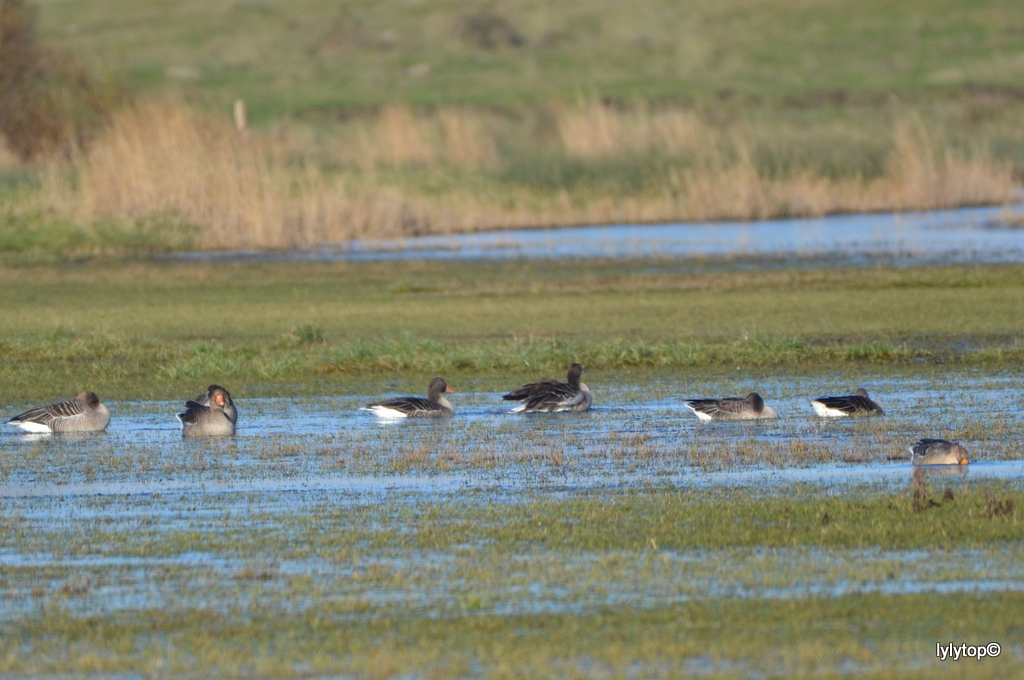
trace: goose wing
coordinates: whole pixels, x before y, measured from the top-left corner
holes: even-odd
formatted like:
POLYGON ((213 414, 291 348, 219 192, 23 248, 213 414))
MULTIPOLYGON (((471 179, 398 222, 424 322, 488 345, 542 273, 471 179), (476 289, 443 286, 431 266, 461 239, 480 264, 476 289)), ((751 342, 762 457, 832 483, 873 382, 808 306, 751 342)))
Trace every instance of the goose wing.
POLYGON ((820 397, 813 401, 823 404, 826 408, 839 411, 848 415, 860 413, 881 413, 881 410, 875 402, 868 397, 857 395, 846 395, 842 396, 820 397))
POLYGON ((194 400, 186 401, 186 411, 177 415, 177 417, 182 424, 195 424, 201 421, 211 413, 211 409, 207 406, 194 400))
POLYGON ((9 420, 10 423, 26 422, 37 423, 41 425, 48 425, 56 419, 63 419, 83 415, 86 410, 86 404, 77 400, 59 401, 43 407, 31 409, 9 420))
POLYGON ((711 419, 721 419, 737 417, 750 407, 749 403, 744 399, 736 398, 731 398, 717 399, 711 398, 709 399, 696 399, 687 401, 686 406, 698 414, 702 414, 711 419))
POLYGON ((234 422, 228 413, 219 409, 213 409, 193 401, 189 401, 187 411, 176 415, 184 429, 199 428, 192 431, 206 431, 212 428, 218 431, 227 426, 219 420, 223 418, 230 426, 233 435, 234 422))
POLYGON ((953 448, 953 442, 942 439, 923 438, 909 448, 914 458, 922 458, 931 455, 939 455, 948 453, 953 448))
POLYGON ((587 394, 582 390, 567 384, 553 381, 553 384, 547 390, 539 391, 524 400, 520 408, 524 411, 557 411, 572 410, 576 407, 584 405, 587 401, 587 394))
POLYGON ((533 383, 527 384, 502 396, 502 400, 520 401, 536 397, 548 393, 552 390, 560 389, 562 386, 569 387, 567 383, 555 380, 544 380, 533 383))
POLYGON ((368 404, 367 408, 372 410, 376 407, 382 409, 387 409, 413 417, 421 415, 433 415, 445 412, 446 410, 439 402, 423 397, 402 397, 376 403, 368 404))

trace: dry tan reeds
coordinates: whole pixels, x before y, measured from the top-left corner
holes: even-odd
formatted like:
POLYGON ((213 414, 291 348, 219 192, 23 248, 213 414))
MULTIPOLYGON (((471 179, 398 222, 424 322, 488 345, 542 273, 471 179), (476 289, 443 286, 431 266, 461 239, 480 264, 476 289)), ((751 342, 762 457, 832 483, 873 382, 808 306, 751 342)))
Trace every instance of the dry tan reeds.
POLYGON ((310 162, 301 162, 296 170, 269 141, 255 134, 238 134, 229 121, 202 117, 171 101, 163 100, 124 110, 116 116, 110 130, 74 163, 73 182, 60 167, 51 166, 43 181, 49 202, 63 212, 83 220, 111 217, 128 220, 166 215, 202 227, 201 246, 208 248, 271 248, 300 247, 367 236, 399 236, 422 227, 427 215, 412 201, 389 187, 350 193, 344 181, 330 181, 310 162))
POLYGON ((426 141, 424 131, 409 109, 403 107, 391 106, 383 109, 376 122, 376 133, 370 141, 369 148, 378 148, 381 158, 394 165, 402 165, 414 162, 419 163, 431 163, 436 161, 435 147, 426 141))
POLYGON ((488 131, 483 116, 464 109, 445 108, 440 110, 438 114, 446 159, 455 166, 470 168, 492 165, 498 158, 497 144, 494 138, 488 131))
POLYGON ((338 156, 341 163, 370 171, 381 166, 400 167, 410 165, 429 165, 445 162, 457 167, 473 168, 491 165, 497 160, 497 145, 493 134, 488 130, 485 117, 467 109, 446 107, 426 115, 417 115, 407 108, 393 106, 384 108, 373 120, 356 122, 355 139, 339 141, 338 156))
POLYGON ((653 110, 643 103, 622 109, 584 100, 573 107, 552 107, 555 139, 534 141, 534 147, 523 148, 522 139, 507 140, 493 114, 454 108, 416 114, 406 108, 390 107, 341 136, 333 161, 344 169, 330 173, 321 170, 322 150, 277 142, 251 128, 240 135, 227 115, 223 120, 197 114, 171 100, 157 100, 121 112, 103 137, 68 166, 52 165, 44 180, 44 196, 59 211, 83 222, 106 217, 130 220, 166 215, 201 227, 201 248, 275 248, 304 247, 359 238, 380 238, 492 228, 623 222, 690 221, 820 215, 839 212, 941 208, 1014 200, 1016 189, 1009 164, 997 162, 979 149, 957 153, 946 138, 910 115, 894 124, 890 157, 881 175, 866 180, 855 175, 828 177, 805 170, 769 177, 754 160, 765 133, 747 127, 714 125, 688 109, 653 110), (506 163, 498 149, 517 145, 518 156, 556 152, 583 162, 609 157, 677 159, 644 191, 600 192, 592 190, 544 189, 494 179, 433 193, 402 181, 402 168, 484 170, 506 163), (379 173, 381 166, 397 170, 379 173))
POLYGON ((595 100, 581 100, 574 106, 558 105, 554 107, 554 118, 561 146, 567 155, 582 158, 592 158, 606 155, 649 152, 655 150, 668 154, 694 153, 713 144, 714 132, 694 111, 678 109, 653 110, 644 102, 638 102, 626 108, 613 108, 595 100))

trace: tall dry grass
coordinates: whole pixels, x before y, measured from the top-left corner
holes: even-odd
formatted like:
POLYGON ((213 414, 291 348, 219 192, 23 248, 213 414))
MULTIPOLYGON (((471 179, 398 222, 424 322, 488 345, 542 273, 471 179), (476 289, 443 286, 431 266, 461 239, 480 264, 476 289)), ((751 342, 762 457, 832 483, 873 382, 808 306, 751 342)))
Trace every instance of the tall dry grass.
POLYGON ((123 110, 115 117, 109 131, 68 167, 49 165, 44 177, 44 191, 52 207, 80 221, 107 218, 133 220, 162 215, 200 226, 202 248, 278 248, 299 247, 369 236, 400 236, 424 220, 415 203, 393 188, 383 187, 357 192, 350 191, 344 181, 331 181, 311 162, 292 163, 275 143, 257 134, 239 134, 229 121, 200 116, 172 101, 163 100, 123 110))
POLYGON ((338 160, 342 163, 369 171, 381 167, 395 167, 444 163, 463 168, 476 168, 494 165, 498 158, 496 135, 490 131, 485 117, 471 110, 460 108, 444 108, 425 116, 418 116, 406 107, 389 106, 384 108, 373 120, 356 122, 356 131, 352 139, 341 140, 336 148, 338 160))
POLYGON ((228 118, 203 117, 168 99, 122 110, 104 136, 69 165, 53 164, 44 178, 44 196, 60 212, 83 222, 103 218, 134 220, 166 215, 201 227, 200 248, 275 248, 306 247, 358 238, 379 238, 491 228, 623 222, 765 218, 779 216, 815 216, 840 212, 944 208, 1014 200, 1016 188, 1009 164, 997 162, 979 147, 958 152, 946 137, 910 114, 893 125, 890 154, 882 172, 868 179, 854 172, 833 178, 806 167, 775 177, 757 165, 766 133, 747 126, 713 124, 691 110, 654 110, 645 105, 614 109, 592 101, 546 109, 547 126, 535 120, 530 135, 516 135, 493 114, 463 109, 444 109, 424 113, 394 106, 339 133, 330 161, 342 169, 325 171, 322 151, 251 130, 239 135, 228 118), (641 189, 614 191, 587 187, 541 187, 502 180, 501 169, 512 160, 553 155, 587 165, 625 158, 658 160, 667 169, 641 189), (466 181, 439 192, 412 178, 461 172, 466 181))
POLYGON ((753 141, 750 135, 733 138, 730 143, 734 157, 730 161, 714 150, 705 156, 701 165, 689 170, 673 173, 668 182, 669 194, 666 198, 675 202, 680 213, 695 221, 718 219, 761 219, 779 216, 811 217, 837 213, 941 209, 1015 201, 1018 189, 1010 163, 996 161, 985 149, 975 148, 969 156, 956 152, 948 142, 912 117, 896 124, 893 134, 893 148, 882 174, 869 180, 856 176, 838 179, 830 178, 804 171, 782 179, 767 179, 753 162, 753 141))
POLYGON ((624 109, 610 107, 598 101, 583 99, 574 106, 558 105, 554 107, 554 118, 561 147, 567 155, 584 159, 627 153, 646 153, 654 150, 669 154, 694 153, 713 145, 714 132, 693 110, 673 109, 654 110, 645 102, 638 102, 624 109))

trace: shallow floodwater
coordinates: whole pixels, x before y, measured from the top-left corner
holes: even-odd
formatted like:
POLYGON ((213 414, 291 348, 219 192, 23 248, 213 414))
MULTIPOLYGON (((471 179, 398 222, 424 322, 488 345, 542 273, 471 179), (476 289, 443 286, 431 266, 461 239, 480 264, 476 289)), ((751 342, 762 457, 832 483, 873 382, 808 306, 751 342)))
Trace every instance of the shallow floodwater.
POLYGON ((412 237, 400 239, 354 241, 344 246, 278 253, 233 251, 213 253, 195 253, 179 256, 188 259, 368 260, 453 259, 659 257, 729 259, 742 258, 773 258, 828 259, 835 265, 869 265, 879 262, 929 264, 973 262, 984 263, 1021 262, 1024 258, 1024 230, 1000 223, 1006 208, 975 208, 943 211, 862 214, 740 222, 682 223, 650 225, 619 225, 554 229, 505 230, 467 234, 412 237))
POLYGON ((585 414, 523 415, 509 413, 498 392, 474 391, 473 384, 457 386, 455 418, 438 421, 381 422, 358 407, 376 395, 250 400, 238 394, 239 435, 228 440, 182 441, 174 418, 179 402, 113 402, 111 429, 99 436, 25 436, 6 429, 0 437, 0 512, 9 530, 0 543, 0 617, 33 617, 57 607, 79 616, 131 609, 181 610, 200 607, 229 612, 250 604, 293 612, 325 597, 362 602, 354 611, 416 611, 432 616, 466 607, 466 593, 487 592, 475 605, 502 614, 590 610, 610 605, 643 607, 707 597, 799 598, 857 593, 972 592, 1024 590, 1024 548, 1016 544, 988 550, 896 551, 797 548, 664 551, 651 555, 528 550, 503 567, 500 582, 478 582, 477 550, 471 546, 448 552, 398 545, 337 546, 348 558, 309 553, 302 538, 327 519, 403 534, 420 531, 421 512, 445 514, 447 508, 484 507, 627 488, 746 486, 753 495, 806 484, 840 495, 867 485, 909 489, 916 485, 954 488, 980 480, 1019 479, 1024 475, 1018 375, 932 371, 921 374, 848 375, 690 378, 681 374, 643 382, 605 381, 597 370, 586 377, 595 394, 595 409, 585 414), (699 423, 683 404, 685 398, 744 394, 757 389, 782 417, 764 422, 699 423), (862 384, 888 409, 884 417, 826 420, 815 417, 808 399, 851 391, 862 384), (922 436, 962 440, 972 456, 970 466, 937 466, 923 472, 910 466, 906 447, 922 436), (353 577, 365 571, 388 574, 380 583, 353 577))
POLYGON ((809 481, 832 484, 905 481, 911 469, 907 447, 923 436, 961 440, 970 451, 972 476, 1015 477, 1022 471, 1019 376, 1010 374, 926 372, 920 374, 814 377, 775 374, 749 380, 740 376, 696 379, 680 376, 604 384, 599 373, 588 377, 595 396, 594 408, 583 414, 513 414, 498 392, 477 391, 465 384, 452 397, 458 415, 445 419, 382 420, 359 408, 369 399, 388 395, 236 399, 240 413, 237 437, 182 441, 176 417, 180 402, 113 402, 111 427, 104 434, 72 436, 23 434, 8 426, 0 436, 0 452, 6 459, 0 480, 0 498, 136 493, 316 490, 372 491, 399 488, 430 493, 468 487, 513 490, 606 487, 655 482, 682 485, 743 484, 757 486, 809 481), (684 406, 687 398, 741 396, 756 389, 781 415, 772 420, 702 423, 684 406), (864 385, 888 412, 882 417, 825 419, 815 416, 808 400, 818 396, 849 393, 864 385))

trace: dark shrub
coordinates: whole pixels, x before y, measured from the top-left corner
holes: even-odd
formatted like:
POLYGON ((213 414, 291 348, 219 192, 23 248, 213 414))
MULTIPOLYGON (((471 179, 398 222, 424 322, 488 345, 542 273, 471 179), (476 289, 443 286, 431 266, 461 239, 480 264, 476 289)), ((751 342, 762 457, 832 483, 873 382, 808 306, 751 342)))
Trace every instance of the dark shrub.
POLYGON ((105 121, 114 99, 113 88, 98 85, 81 64, 68 54, 38 46, 35 39, 35 11, 22 0, 0 0, 0 130, 9 148, 26 161, 44 152, 54 151, 65 152, 82 145, 105 121))

